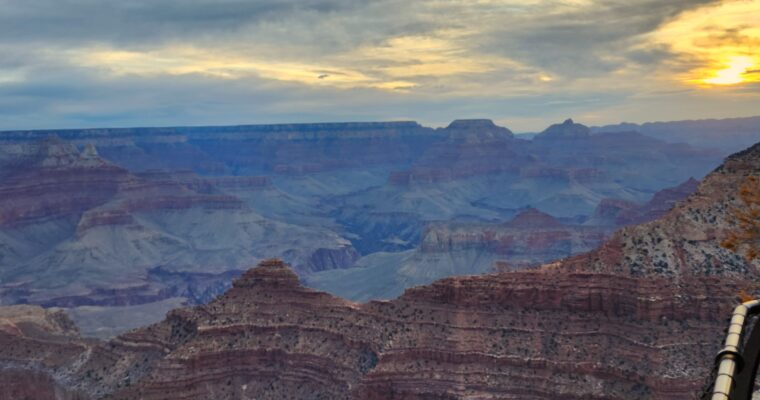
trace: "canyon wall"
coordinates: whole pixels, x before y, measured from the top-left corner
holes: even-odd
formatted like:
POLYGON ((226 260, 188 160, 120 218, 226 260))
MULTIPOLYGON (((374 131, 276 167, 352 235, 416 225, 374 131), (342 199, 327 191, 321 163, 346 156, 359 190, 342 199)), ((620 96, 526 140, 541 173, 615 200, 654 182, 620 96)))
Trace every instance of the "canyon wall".
POLYGON ((720 240, 736 225, 730 210, 741 205, 735 194, 747 177, 760 175, 760 144, 733 156, 701 182, 695 193, 658 220, 621 229, 599 248, 533 270, 444 279, 428 285, 408 289, 398 299, 357 304, 302 286, 297 275, 280 260, 266 260, 243 274, 226 293, 207 304, 171 311, 163 322, 122 335, 107 343, 87 342, 72 336, 69 342, 52 341, 47 345, 70 349, 72 356, 50 359, 41 369, 39 355, 23 352, 24 335, 2 334, 7 345, 0 347, 0 361, 17 369, 43 370, 62 389, 86 398, 140 399, 197 398, 452 399, 456 398, 571 399, 692 399, 704 388, 739 289, 754 291, 760 265, 720 247, 720 240))

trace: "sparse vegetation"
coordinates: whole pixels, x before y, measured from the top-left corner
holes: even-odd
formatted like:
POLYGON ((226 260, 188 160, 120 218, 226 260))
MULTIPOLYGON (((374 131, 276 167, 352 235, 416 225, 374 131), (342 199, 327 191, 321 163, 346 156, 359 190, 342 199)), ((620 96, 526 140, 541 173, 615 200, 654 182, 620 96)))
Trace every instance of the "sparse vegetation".
POLYGON ((727 238, 722 242, 722 246, 743 255, 749 262, 760 257, 760 179, 755 176, 749 176, 739 189, 739 196, 744 206, 733 209, 731 213, 736 220, 737 227, 735 231, 730 232, 727 238))

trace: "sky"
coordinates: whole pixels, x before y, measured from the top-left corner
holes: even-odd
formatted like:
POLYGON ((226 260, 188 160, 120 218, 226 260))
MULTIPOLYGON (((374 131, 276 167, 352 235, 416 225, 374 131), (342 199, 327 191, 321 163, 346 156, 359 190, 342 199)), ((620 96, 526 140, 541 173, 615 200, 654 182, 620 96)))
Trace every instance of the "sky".
POLYGON ((415 120, 429 126, 444 126, 456 118, 489 118, 517 132, 538 130, 569 117, 588 125, 760 115, 760 0, 711 1, 707 0, 525 0, 0 0, 0 130, 23 129, 352 121, 415 120))

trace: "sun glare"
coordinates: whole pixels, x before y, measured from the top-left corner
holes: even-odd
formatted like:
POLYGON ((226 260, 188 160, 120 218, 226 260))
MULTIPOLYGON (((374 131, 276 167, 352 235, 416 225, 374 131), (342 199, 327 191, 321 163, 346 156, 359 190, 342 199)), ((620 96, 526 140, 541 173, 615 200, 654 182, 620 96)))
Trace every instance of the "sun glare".
POLYGON ((713 77, 704 80, 703 82, 705 83, 717 85, 731 85, 744 82, 744 74, 753 66, 753 62, 750 57, 742 56, 737 57, 732 57, 727 64, 727 68, 716 71, 713 77))
POLYGON ((731 1, 716 2, 684 12, 658 29, 653 35, 653 43, 661 43, 673 56, 669 64, 673 66, 672 77, 685 83, 705 88, 724 86, 728 87, 760 82, 760 74, 756 73, 760 65, 760 55, 756 49, 760 40, 760 27, 757 23, 757 16, 760 11, 760 0, 735 0, 731 1))

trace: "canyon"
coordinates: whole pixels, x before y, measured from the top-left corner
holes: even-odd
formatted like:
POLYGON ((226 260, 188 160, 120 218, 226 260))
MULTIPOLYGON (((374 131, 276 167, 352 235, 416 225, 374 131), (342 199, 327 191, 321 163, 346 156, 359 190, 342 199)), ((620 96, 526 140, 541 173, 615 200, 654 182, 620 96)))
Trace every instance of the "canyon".
POLYGON ((641 124, 629 123, 624 123, 591 128, 593 132, 626 132, 635 131, 671 142, 684 142, 700 147, 719 148, 730 152, 734 152, 750 146, 755 143, 760 135, 760 117, 690 120, 665 122, 649 122, 641 124))
POLYGON ((427 128, 415 122, 374 122, 31 131, 0 132, 0 304, 28 304, 68 308, 86 336, 108 337, 162 318, 168 306, 206 303, 225 291, 256 260, 277 257, 290 265, 304 284, 357 301, 395 298, 407 288, 454 275, 468 275, 526 268, 593 249, 620 226, 648 221, 663 214, 690 190, 661 191, 702 177, 721 162, 726 150, 665 141, 636 132, 600 132, 570 120, 552 126, 529 141, 489 120, 456 120, 444 128, 427 128), (533 218, 555 221, 546 225, 518 222, 533 218), (103 318, 118 311, 123 319, 103 318))
MULTIPOLYGON (((720 346, 730 310, 736 304, 739 291, 756 292, 760 261, 751 262, 719 244, 737 225, 732 210, 743 205, 735 193, 751 177, 760 176, 760 143, 732 156, 702 180, 692 194, 656 220, 619 229, 595 249, 534 268, 472 276, 451 277, 405 290, 397 299, 357 303, 303 286, 296 272, 281 260, 269 259, 244 272, 225 293, 205 304, 171 310, 161 322, 130 331, 106 342, 81 337, 69 319, 59 311, 27 306, 0 307, 0 380, 4 393, 40 399, 94 399, 233 398, 410 399, 500 398, 525 399, 692 399, 707 387, 714 356, 720 346)), ((503 228, 508 229, 526 224, 539 229, 562 227, 555 218, 530 209, 503 228)), ((432 241, 428 250, 440 250, 441 241, 432 241)))

